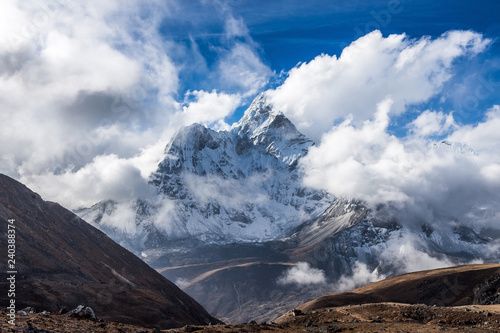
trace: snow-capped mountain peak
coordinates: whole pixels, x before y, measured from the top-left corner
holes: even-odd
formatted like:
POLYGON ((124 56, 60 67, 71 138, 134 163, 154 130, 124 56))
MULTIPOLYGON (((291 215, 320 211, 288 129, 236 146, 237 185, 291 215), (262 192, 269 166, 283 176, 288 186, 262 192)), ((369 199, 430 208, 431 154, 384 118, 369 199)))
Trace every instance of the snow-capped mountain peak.
POLYGON ((231 132, 237 136, 240 144, 247 145, 261 146, 265 148, 266 152, 274 156, 290 166, 295 165, 300 157, 304 156, 309 148, 314 142, 298 131, 295 126, 281 111, 275 110, 267 100, 265 94, 261 93, 255 99, 246 111, 240 121, 234 125, 231 132))
POLYGON ((251 137, 260 132, 274 120, 277 116, 283 114, 279 111, 275 110, 268 102, 266 97, 264 93, 260 93, 254 100, 249 107, 245 112, 242 118, 235 124, 233 128, 237 129, 239 135, 246 135, 251 137))
MULTIPOLYGON (((274 109, 267 101, 264 94, 260 94, 245 112, 241 120, 228 131, 216 131, 199 124, 193 124, 180 129, 165 147, 165 156, 151 176, 150 184, 156 189, 158 197, 147 205, 148 215, 137 211, 135 223, 130 224, 136 233, 130 235, 130 241, 136 241, 133 247, 139 249, 147 247, 145 240, 154 239, 155 244, 164 240, 187 239, 194 238, 205 242, 264 241, 278 239, 289 236, 295 228, 310 219, 316 218, 330 206, 333 199, 327 193, 302 186, 302 172, 296 165, 314 143, 298 131, 282 112, 274 109), (154 237, 148 237, 153 231, 154 237)), ((81 216, 94 216, 93 223, 99 225, 99 220, 104 222, 113 211, 103 210, 97 206, 81 212, 81 216)), ((116 230, 116 235, 122 243, 130 243, 123 240, 125 230, 116 230)), ((121 210, 129 212, 135 205, 128 205, 121 210)))

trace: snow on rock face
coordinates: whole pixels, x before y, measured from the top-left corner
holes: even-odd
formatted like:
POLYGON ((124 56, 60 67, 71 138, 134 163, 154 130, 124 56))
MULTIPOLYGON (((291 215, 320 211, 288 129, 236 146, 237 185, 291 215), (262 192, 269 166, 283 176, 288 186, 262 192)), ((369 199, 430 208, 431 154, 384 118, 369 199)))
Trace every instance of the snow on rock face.
POLYGON ((317 217, 329 207, 333 199, 328 193, 301 186, 302 172, 298 167, 298 162, 314 143, 297 130, 295 126, 280 112, 273 109, 262 94, 255 99, 239 122, 228 131, 215 131, 196 123, 180 129, 166 146, 165 157, 151 177, 150 184, 155 187, 158 194, 154 200, 140 200, 141 204, 116 205, 109 202, 98 203, 92 208, 81 210, 78 214, 105 231, 116 241, 136 251, 176 239, 194 238, 208 243, 219 242, 248 242, 273 240, 289 236, 294 229, 306 221, 317 217), (131 221, 117 221, 116 213, 121 211, 123 216, 131 221), (125 213, 135 209, 135 219, 125 213), (118 228, 120 223, 127 228, 118 228))
MULTIPOLYGON (((89 208, 86 208, 75 211, 75 213, 90 224, 104 232, 117 243, 133 252, 137 252, 145 248, 154 248, 160 246, 168 240, 155 226, 155 220, 165 210, 163 206, 158 203, 144 200, 138 200, 130 202, 119 203, 111 200, 106 200, 98 203, 89 208)), ((167 207, 167 202, 163 205, 167 207)))
POLYGON ((249 139, 255 146, 259 145, 266 148, 266 152, 270 154, 288 165, 295 165, 298 159, 306 154, 309 147, 313 145, 313 141, 307 138, 295 128, 293 124, 280 112, 273 110, 266 100, 264 94, 260 94, 254 101, 239 122, 233 128, 232 132, 237 132, 238 138, 241 140, 249 139))
MULTIPOLYGON (((331 203, 332 198, 324 192, 305 188, 301 184, 302 173, 297 167, 298 160, 306 154, 313 142, 298 131, 295 127, 283 114, 272 109, 262 93, 255 99, 242 118, 230 131, 214 131, 196 123, 181 129, 167 146, 165 150, 166 156, 150 179, 151 183, 157 187, 159 193, 174 201, 179 214, 168 223, 176 225, 177 236, 187 237, 194 236, 205 241, 260 241, 276 239, 287 236, 290 231, 308 219, 319 216, 331 203)), ((174 236, 167 230, 167 236, 174 236)), ((158 221, 158 225, 162 226, 162 221, 158 221)))

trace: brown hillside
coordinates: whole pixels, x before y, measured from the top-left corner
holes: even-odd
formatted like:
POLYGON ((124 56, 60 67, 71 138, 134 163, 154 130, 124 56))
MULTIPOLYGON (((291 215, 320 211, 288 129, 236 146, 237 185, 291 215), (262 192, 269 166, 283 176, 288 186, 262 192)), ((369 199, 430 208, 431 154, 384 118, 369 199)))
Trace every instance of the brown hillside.
MULTIPOLYGON (((218 322, 215 318, 211 317, 199 304, 169 281, 134 255, 114 242, 104 234, 58 204, 44 201, 40 196, 16 181, 4 175, 0 175, 0 218, 2 229, 0 244, 3 253, 7 253, 7 219, 15 219, 16 241, 16 293, 15 298, 17 311, 30 305, 39 311, 46 310, 54 313, 62 309, 70 310, 80 305, 91 306, 99 318, 150 327, 178 327, 190 324, 200 325, 218 322)), ((2 260, 0 288, 7 291, 6 272, 7 260, 2 260)), ((0 300, 3 305, 8 304, 7 292, 1 292, 0 300)))
POLYGON ((500 264, 484 264, 482 265, 469 265, 411 273, 386 279, 349 292, 331 294, 306 303, 298 308, 304 311, 330 307, 372 303, 389 302, 446 306, 473 305, 475 287, 486 282, 489 278, 500 275, 500 264))

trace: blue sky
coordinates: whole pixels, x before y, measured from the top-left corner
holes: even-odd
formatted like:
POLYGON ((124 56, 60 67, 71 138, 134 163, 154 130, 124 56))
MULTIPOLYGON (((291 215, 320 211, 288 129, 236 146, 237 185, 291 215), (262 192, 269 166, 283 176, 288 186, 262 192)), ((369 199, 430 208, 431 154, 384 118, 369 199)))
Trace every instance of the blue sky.
MULTIPOLYGON (((411 0, 389 1, 316 1, 308 2, 296 1, 231 1, 218 4, 185 2, 176 9, 178 16, 165 18, 160 25, 160 32, 168 40, 174 40, 189 49, 195 43, 209 68, 217 63, 217 48, 226 44, 224 27, 226 18, 222 11, 242 20, 260 58, 275 74, 269 81, 268 87, 276 86, 284 79, 286 72, 299 63, 308 62, 321 53, 340 55, 343 49, 359 37, 376 29, 380 30, 384 35, 405 33, 410 37, 417 38, 427 36, 437 37, 449 30, 474 30, 493 40, 487 51, 472 59, 458 59, 454 77, 440 95, 419 108, 441 108, 455 111, 459 121, 465 123, 481 120, 482 112, 474 112, 478 109, 484 110, 499 102, 499 94, 486 84, 500 82, 500 47, 497 39, 500 34, 500 24, 497 15, 500 5, 497 1, 422 1, 411 0), (486 92, 477 98, 455 93, 459 85, 469 85, 468 90, 475 90, 477 85, 484 85, 486 92), (185 17, 188 12, 194 13, 192 17, 185 17)), ((186 70, 180 72, 181 84, 180 91, 202 89, 217 89, 235 91, 210 79, 205 73, 199 74, 187 64, 186 70)), ((397 124, 411 120, 416 114, 406 114, 403 118, 394 120, 394 133, 403 136, 404 132, 397 124)), ((248 98, 227 121, 237 121, 248 104, 248 98)), ((180 63, 191 61, 182 54, 176 61, 180 63)))
POLYGON ((424 35, 437 36, 451 29, 477 30, 489 37, 497 37, 500 32, 500 25, 496 14, 499 7, 498 1, 482 1, 476 2, 464 0, 452 1, 432 1, 402 0, 397 1, 312 1, 307 3, 298 1, 240 1, 233 7, 235 12, 245 20, 253 38, 263 47, 265 56, 273 68, 287 70, 300 62, 309 61, 320 53, 339 54, 343 48, 359 37, 376 29, 381 30, 384 34, 405 33, 411 36, 420 36, 424 35))
MULTIPOLYGON (((372 142, 359 142, 360 150, 344 157, 367 167, 345 176, 362 180, 364 174, 393 185, 386 192, 388 200, 419 196, 401 188, 413 187, 403 181, 397 172, 393 179, 379 169, 386 161, 373 154, 396 156, 416 170, 426 164, 413 164, 416 146, 427 147, 436 140, 447 139, 466 142, 482 156, 475 171, 486 177, 477 185, 500 182, 495 172, 500 166, 498 139, 494 130, 498 115, 494 105, 500 105, 500 24, 498 17, 500 2, 492 0, 468 1, 387 0, 383 1, 208 0, 90 1, 75 3, 64 0, 52 0, 47 2, 6 0, 0 6, 0 122, 0 171, 24 182, 48 198, 72 207, 87 206, 104 199, 124 200, 147 195, 147 179, 163 156, 163 148, 178 128, 196 122, 218 129, 226 129, 235 122, 258 93, 265 91, 270 101, 317 143, 318 149, 330 147, 330 140, 352 140, 351 135, 379 135, 378 150, 372 142), (400 146, 399 153, 389 150, 395 146, 400 146)), ((310 159, 305 168, 322 170, 321 177, 328 178, 345 167, 340 160, 324 161, 310 159)), ((335 182, 326 188, 339 195, 358 195, 369 200, 377 193, 353 181, 352 187, 339 189, 335 182)), ((312 176, 307 178, 310 185, 321 187, 312 176)))

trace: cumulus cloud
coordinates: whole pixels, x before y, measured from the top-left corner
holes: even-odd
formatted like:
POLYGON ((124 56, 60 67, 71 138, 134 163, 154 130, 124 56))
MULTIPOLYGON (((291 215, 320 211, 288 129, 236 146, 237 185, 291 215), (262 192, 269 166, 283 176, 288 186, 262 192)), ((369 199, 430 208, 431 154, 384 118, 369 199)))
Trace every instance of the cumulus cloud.
POLYGON ((311 267, 307 262, 298 262, 295 266, 289 269, 279 278, 277 282, 282 285, 295 284, 300 286, 314 284, 326 284, 326 279, 325 275, 323 271, 319 269, 311 267))
POLYGON ((453 117, 452 112, 446 115, 442 112, 435 112, 427 110, 420 114, 417 118, 408 125, 408 127, 413 135, 419 136, 426 137, 434 135, 440 136, 441 135, 447 134, 452 130, 458 127, 453 117))
MULTIPOLYGON (((103 3, 92 1, 80 4, 57 1, 42 4, 27 1, 22 5, 9 1, 2 3, 2 21, 12 14, 19 19, 8 25, 2 25, 2 36, 17 37, 4 39, 0 43, 0 58, 9 60, 0 63, 0 106, 11 111, 2 113, 2 123, 7 124, 0 133, 0 140, 11 144, 2 146, 1 151, 12 162, 2 166, 2 171, 35 185, 38 181, 36 175, 43 174, 42 178, 63 174, 62 178, 54 183, 65 183, 71 172, 66 171, 72 168, 76 171, 95 160, 96 156, 136 157, 151 139, 151 132, 135 130, 137 122, 150 129, 160 115, 157 108, 146 109, 142 103, 148 91, 155 87, 158 96, 174 93, 177 86, 176 70, 169 58, 158 50, 159 38, 133 13, 145 10, 138 2, 130 2, 125 5, 115 1, 103 3), (15 65, 8 59, 16 59, 15 65)), ((41 178, 38 186, 44 194, 46 185, 41 178)), ((79 176, 75 174, 75 183, 79 183, 79 176)), ((97 168, 88 166, 86 171, 97 168)), ((121 174, 129 174, 126 169, 121 174)), ((68 191, 61 187, 60 192, 68 191)), ((99 167, 108 167, 100 163, 99 167)), ((156 21, 153 14, 151 20, 156 21)))
POLYGON ((186 126, 195 123, 199 123, 210 126, 216 121, 220 129, 225 129, 229 126, 222 120, 227 116, 231 115, 239 104, 242 99, 237 95, 231 95, 223 93, 199 91, 190 91, 186 93, 185 99, 194 99, 182 107, 182 111, 177 115, 182 119, 178 122, 186 126))
POLYGON ((452 75, 452 65, 454 60, 461 56, 473 56, 484 50, 491 43, 480 34, 469 31, 451 31, 434 40, 427 37, 412 39, 403 34, 383 37, 380 31, 375 31, 360 38, 344 49, 339 57, 322 54, 307 63, 303 63, 292 69, 284 83, 274 90, 268 91, 268 96, 275 106, 286 114, 303 133, 319 141, 322 134, 327 133, 336 122, 350 115, 357 124, 373 116, 373 107, 389 96, 393 100, 392 114, 401 114, 407 105, 423 102, 438 93, 444 84, 452 75))
MULTIPOLYGON (((212 47, 217 61, 213 67, 201 66, 211 91, 199 89, 179 93, 181 75, 199 70, 179 61, 178 49, 185 53, 181 58, 196 58, 201 63, 206 62, 203 55, 195 48, 187 49, 177 41, 168 39, 159 29, 167 18, 181 16, 179 2, 150 1, 146 4, 135 0, 124 3, 117 1, 73 3, 57 0, 41 3, 34 1, 19 2, 6 0, 0 6, 0 108, 10 111, 0 113, 1 124, 0 139, 4 143, 0 149, 0 171, 21 180, 49 199, 59 201, 71 208, 92 204, 103 199, 121 200, 130 197, 130 193, 144 194, 147 179, 162 157, 164 147, 173 133, 181 126, 198 122, 220 129, 227 128, 224 118, 231 115, 240 104, 243 96, 263 86, 271 72, 259 59, 258 46, 251 38, 243 20, 236 18, 227 10, 220 23, 224 31, 218 46, 212 47), (237 93, 220 91, 232 87, 242 91, 237 93), (239 85, 238 81, 241 76, 248 80, 239 85)), ((201 3, 204 8, 214 7, 212 3, 201 3)))
MULTIPOLYGON (((326 190, 335 195, 364 199, 373 209, 382 202, 398 209, 401 222, 427 221, 433 223, 450 223, 457 220, 463 223, 481 223, 493 226, 497 223, 496 215, 499 211, 496 204, 500 199, 498 188, 498 174, 494 172, 498 167, 499 155, 495 138, 497 134, 487 130, 498 121, 497 107, 493 109, 483 123, 458 129, 451 135, 450 139, 472 139, 475 134, 490 144, 481 143, 479 154, 470 153, 467 149, 453 149, 447 143, 437 144, 426 138, 409 136, 404 138, 399 138, 388 133, 389 117, 392 100, 388 99, 379 104, 373 120, 368 120, 358 127, 349 119, 333 127, 329 133, 325 134, 317 147, 313 147, 301 163, 306 170, 305 183, 310 186, 326 190), (469 216, 474 207, 489 207, 491 219, 484 218, 473 221, 469 216)), ((464 148, 463 143, 455 147, 464 148)))
POLYGON ((300 163, 305 172, 304 185, 328 191, 334 195, 362 199, 373 209, 383 204, 398 212, 398 219, 402 222, 412 223, 416 221, 450 225, 456 222, 494 226, 499 212, 496 203, 500 198, 498 187, 499 136, 494 129, 498 124, 498 107, 491 108, 483 122, 475 125, 460 126, 455 120, 452 109, 448 112, 427 110, 422 112, 412 121, 405 125, 408 134, 396 136, 390 130, 391 122, 412 107, 413 112, 419 109, 417 104, 426 102, 441 92, 443 86, 453 75, 455 61, 461 57, 472 57, 485 50, 491 42, 480 34, 470 31, 450 31, 435 39, 427 37, 412 39, 403 34, 384 37, 378 30, 360 38, 344 49, 340 56, 321 55, 292 69, 282 85, 267 92, 268 98, 292 120, 301 131, 315 139, 317 144, 300 163), (481 218, 472 212, 482 210, 481 218))
POLYGON ((152 194, 147 182, 142 176, 139 168, 133 165, 133 160, 122 159, 114 155, 102 155, 95 157, 93 161, 77 171, 68 169, 59 174, 45 173, 34 175, 22 175, 21 182, 29 184, 33 184, 33 189, 40 193, 44 193, 48 197, 57 202, 67 207, 73 207, 75 208, 89 206, 97 201, 111 199, 122 202, 132 200, 136 198, 149 198, 152 194), (78 189, 78 195, 75 195, 75 189, 78 189))
POLYGON ((459 128, 450 135, 449 139, 452 141, 458 141, 467 142, 480 154, 488 154, 488 157, 492 157, 498 163, 498 155, 490 153, 500 152, 500 131, 498 130, 500 125, 500 105, 496 105, 486 111, 485 120, 475 125, 464 125, 459 128))

